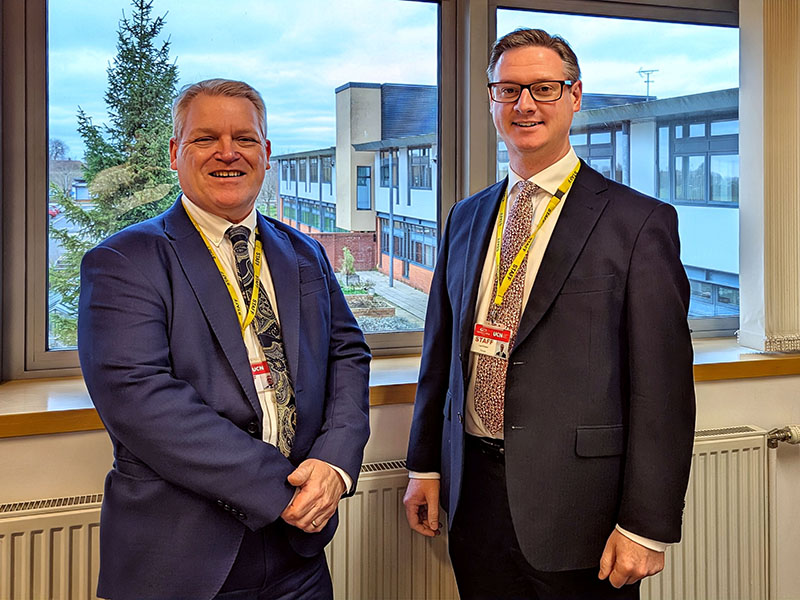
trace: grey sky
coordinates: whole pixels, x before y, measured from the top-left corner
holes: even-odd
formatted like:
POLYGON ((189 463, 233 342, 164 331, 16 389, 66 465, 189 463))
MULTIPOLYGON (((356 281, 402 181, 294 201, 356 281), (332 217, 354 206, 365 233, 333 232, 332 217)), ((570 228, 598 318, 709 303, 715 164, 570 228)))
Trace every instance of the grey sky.
MULTIPOLYGON (((335 144, 334 88, 350 81, 433 84, 437 81, 437 7, 433 3, 386 0, 241 0, 234 9, 221 9, 219 3, 206 0, 154 0, 153 15, 166 15, 165 35, 171 37, 171 55, 178 65, 181 85, 212 76, 246 80, 262 92, 268 105, 269 135, 276 153, 331 146, 335 144)), ((580 59, 587 92, 645 94, 645 87, 636 70, 657 68, 650 94, 663 97, 738 86, 738 31, 729 29, 590 18, 501 10, 498 15, 498 30, 502 33, 519 26, 534 26, 560 33, 571 42, 580 59)), ((131 14, 128 0, 50 0, 49 98, 50 106, 50 136, 67 142, 72 158, 82 158, 83 146, 75 131, 77 106, 83 107, 97 123, 105 120, 106 69, 115 52, 117 26, 123 11, 131 14)))

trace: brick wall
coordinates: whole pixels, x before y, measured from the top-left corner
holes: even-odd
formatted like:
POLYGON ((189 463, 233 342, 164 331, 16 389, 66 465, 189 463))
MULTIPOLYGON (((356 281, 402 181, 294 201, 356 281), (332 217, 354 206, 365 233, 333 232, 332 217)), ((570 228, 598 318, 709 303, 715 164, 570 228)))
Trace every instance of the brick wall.
MULTIPOLYGON (((402 282, 416 289, 429 293, 433 274, 433 271, 427 269, 421 266, 414 264, 409 264, 408 278, 403 276, 403 260, 394 257, 394 280, 402 282)), ((389 257, 382 254, 378 268, 378 270, 388 276, 389 274, 389 257)))
POLYGON ((343 248, 347 247, 353 255, 356 270, 370 270, 376 267, 376 234, 369 232, 350 232, 322 233, 314 231, 308 234, 320 242, 325 249, 336 271, 340 269, 343 258, 343 248))

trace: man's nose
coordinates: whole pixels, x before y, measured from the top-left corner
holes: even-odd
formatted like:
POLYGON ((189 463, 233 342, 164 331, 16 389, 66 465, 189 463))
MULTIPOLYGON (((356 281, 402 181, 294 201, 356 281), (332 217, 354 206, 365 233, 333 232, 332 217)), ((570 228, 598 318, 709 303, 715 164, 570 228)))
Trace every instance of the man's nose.
POLYGON ((535 101, 532 95, 530 88, 525 88, 521 90, 520 96, 515 104, 515 108, 521 112, 525 112, 535 110, 537 106, 535 101))
POLYGON ((216 154, 216 158, 224 162, 234 162, 239 156, 232 139, 224 138, 220 138, 217 145, 216 154))

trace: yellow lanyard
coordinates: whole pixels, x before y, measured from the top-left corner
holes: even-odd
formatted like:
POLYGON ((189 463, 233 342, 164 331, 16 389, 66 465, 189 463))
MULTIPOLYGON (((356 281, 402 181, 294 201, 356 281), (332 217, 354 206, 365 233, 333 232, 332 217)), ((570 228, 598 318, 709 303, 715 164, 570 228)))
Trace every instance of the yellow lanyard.
POLYGON ((580 160, 552 197, 536 228, 520 249, 505 274, 501 279, 500 267, 502 238, 505 222, 505 212, 507 197, 507 190, 503 197, 498 214, 496 244, 497 289, 493 304, 500 306, 519 269, 527 255, 536 235, 571 187, 578 173, 581 164, 580 160))
POLYGON ((261 268, 263 260, 263 253, 261 241, 256 237, 255 249, 253 261, 254 267, 254 278, 253 291, 246 315, 243 315, 241 306, 236 291, 226 273, 210 242, 194 219, 187 211, 187 214, 202 238, 217 267, 230 295, 240 323, 242 334, 252 322, 257 311, 258 299, 260 287, 259 285, 261 268))

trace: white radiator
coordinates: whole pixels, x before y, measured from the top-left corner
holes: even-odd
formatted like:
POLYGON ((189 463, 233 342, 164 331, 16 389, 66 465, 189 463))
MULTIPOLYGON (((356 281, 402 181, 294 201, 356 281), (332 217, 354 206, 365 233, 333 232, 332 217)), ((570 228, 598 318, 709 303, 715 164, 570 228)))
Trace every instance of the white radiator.
POLYGON ((0 505, 0 600, 75 600, 94 599, 99 566, 99 520, 102 495, 93 495, 0 505))
POLYGON ((686 499, 682 543, 668 548, 664 572, 643 581, 642 599, 650 600, 767 600, 768 578, 767 449, 765 430, 749 426, 696 431, 692 468, 686 499))
MULTIPOLYGON (((768 583, 767 472, 766 430, 748 426, 696 432, 694 456, 684 515, 683 542, 668 549, 665 571, 643 583, 641 596, 646 600, 766 600, 768 583)), ((406 523, 402 498, 408 480, 403 461, 364 464, 356 495, 340 503, 340 527, 333 541, 326 550, 337 600, 446 600, 458 597, 446 549, 446 534, 432 540, 411 532, 406 523)), ((100 494, 72 498, 0 505, 0 600, 94 599, 99 559, 98 542, 100 494)))
MULTIPOLYGON (((426 538, 410 530, 407 524, 402 500, 408 480, 404 460, 363 464, 356 494, 340 504, 340 526, 332 542, 326 550, 334 587, 334 595, 337 600, 443 600, 458 599, 458 594, 447 553, 446 532, 436 538, 426 538)), ((446 516, 442 514, 440 521, 446 521, 446 516)))

